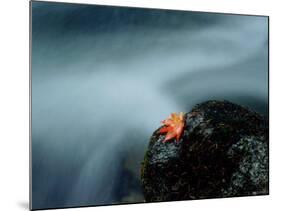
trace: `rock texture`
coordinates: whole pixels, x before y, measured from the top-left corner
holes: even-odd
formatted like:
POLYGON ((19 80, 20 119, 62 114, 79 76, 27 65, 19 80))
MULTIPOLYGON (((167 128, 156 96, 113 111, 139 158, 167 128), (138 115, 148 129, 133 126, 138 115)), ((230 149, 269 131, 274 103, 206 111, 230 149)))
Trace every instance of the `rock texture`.
POLYGON ((172 140, 171 142, 163 143, 165 135, 158 132, 160 128, 155 131, 152 136, 142 164, 141 175, 144 196, 146 202, 211 198, 268 194, 268 122, 259 114, 239 105, 224 101, 210 101, 194 106, 193 110, 185 115, 186 124, 181 138, 179 142, 172 140))

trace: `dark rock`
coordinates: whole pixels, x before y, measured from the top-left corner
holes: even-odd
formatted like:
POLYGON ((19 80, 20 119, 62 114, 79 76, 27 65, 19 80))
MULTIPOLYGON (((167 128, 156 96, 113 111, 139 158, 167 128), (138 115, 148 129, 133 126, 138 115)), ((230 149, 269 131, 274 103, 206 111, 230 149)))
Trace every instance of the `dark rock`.
POLYGON ((195 106, 193 110, 185 115, 186 123, 183 134, 179 142, 175 140, 165 143, 162 142, 166 134, 159 134, 159 128, 153 133, 146 153, 142 164, 141 175, 144 196, 147 202, 154 201, 162 201, 227 197, 268 194, 268 122, 261 116, 257 113, 246 108, 226 101, 209 101, 195 106))

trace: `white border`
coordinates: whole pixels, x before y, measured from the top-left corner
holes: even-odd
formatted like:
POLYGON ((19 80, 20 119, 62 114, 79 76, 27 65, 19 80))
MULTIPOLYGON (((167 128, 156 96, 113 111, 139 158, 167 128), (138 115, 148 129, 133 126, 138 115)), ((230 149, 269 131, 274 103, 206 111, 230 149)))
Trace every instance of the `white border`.
MULTIPOLYGON (((28 72, 29 62, 29 56, 28 52, 29 46, 29 17, 29 2, 26 0, 9 0, 1 2, 0 13, 0 24, 1 28, 0 45, 0 100, 0 140, 1 146, 0 159, 1 173, 0 186, 1 210, 27 210, 28 202, 28 183, 29 179, 28 168, 28 163, 29 115, 29 76, 28 72)), ((281 19, 279 2, 275 0, 267 0, 263 1, 257 0, 237 0, 233 1, 225 0, 190 0, 186 1, 178 0, 169 1, 153 0, 143 0, 139 1, 127 0, 68 0, 67 2, 141 7, 190 10, 198 11, 232 13, 263 15, 270 15, 270 21, 270 136, 270 196, 235 198, 192 201, 147 204, 127 205, 85 208, 67 209, 68 210, 91 210, 95 209, 104 210, 131 210, 156 209, 167 210, 171 209, 184 210, 236 210, 277 210, 281 208, 279 198, 281 184, 280 161, 281 138, 279 132, 281 104, 279 89, 281 91, 280 82, 280 41, 281 37, 280 22, 281 19)))

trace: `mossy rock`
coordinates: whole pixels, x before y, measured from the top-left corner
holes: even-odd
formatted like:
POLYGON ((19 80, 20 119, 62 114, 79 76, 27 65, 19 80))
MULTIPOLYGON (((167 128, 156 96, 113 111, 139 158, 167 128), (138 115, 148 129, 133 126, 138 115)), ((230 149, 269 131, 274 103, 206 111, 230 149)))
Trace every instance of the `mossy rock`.
POLYGON ((141 167, 141 175, 144 197, 147 202, 196 199, 239 196, 258 195, 268 194, 268 122, 261 115, 242 106, 225 101, 207 101, 207 102, 194 106, 193 110, 185 115, 186 122, 183 134, 178 142, 174 140, 164 143, 165 134, 160 134, 158 129, 153 133, 141 167))

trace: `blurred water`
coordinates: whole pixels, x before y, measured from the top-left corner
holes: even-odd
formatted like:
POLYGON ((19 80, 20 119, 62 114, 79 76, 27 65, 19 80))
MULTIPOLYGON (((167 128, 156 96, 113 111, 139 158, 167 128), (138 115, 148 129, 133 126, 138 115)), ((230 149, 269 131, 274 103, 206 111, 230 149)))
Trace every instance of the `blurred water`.
POLYGON ((144 151, 151 134, 171 112, 188 111, 196 104, 210 99, 226 99, 249 107, 267 116, 268 81, 267 62, 268 52, 267 21, 265 17, 231 15, 122 8, 33 2, 32 59, 32 146, 33 208, 91 205, 126 202, 137 202, 143 200, 139 180, 139 170, 144 151))

